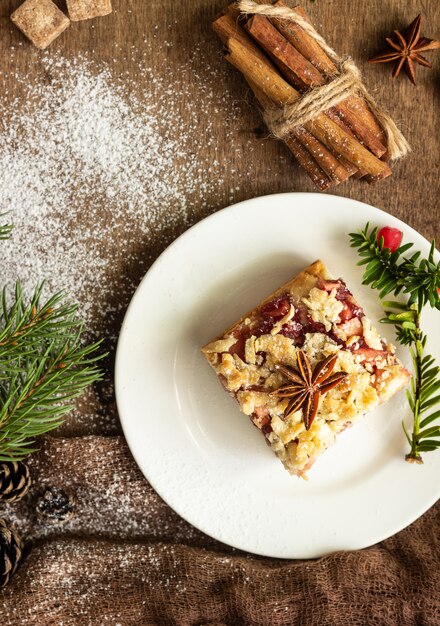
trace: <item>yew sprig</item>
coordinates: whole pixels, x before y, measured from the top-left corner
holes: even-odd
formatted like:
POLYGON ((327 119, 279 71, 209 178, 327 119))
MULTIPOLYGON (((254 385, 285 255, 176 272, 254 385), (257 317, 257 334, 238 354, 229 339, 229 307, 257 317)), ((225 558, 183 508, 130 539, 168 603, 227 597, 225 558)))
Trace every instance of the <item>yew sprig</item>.
POLYGON ((427 305, 440 311, 440 261, 435 261, 435 241, 433 241, 427 258, 422 258, 420 252, 415 252, 409 256, 405 255, 413 246, 412 242, 401 245, 401 237, 397 248, 388 247, 386 239, 376 227, 371 228, 368 223, 363 230, 350 234, 351 247, 356 248, 361 258, 357 265, 364 265, 363 283, 379 291, 379 297, 382 299, 389 295, 400 296, 399 300, 382 300, 386 315, 380 322, 394 325, 396 332, 397 342, 408 347, 413 364, 414 372, 410 388, 407 392, 407 399, 413 415, 412 432, 407 429, 403 420, 402 425, 411 451, 405 457, 410 462, 423 463, 422 454, 440 448, 440 368, 433 357, 426 353, 427 336, 421 328, 421 316, 423 308, 427 305))

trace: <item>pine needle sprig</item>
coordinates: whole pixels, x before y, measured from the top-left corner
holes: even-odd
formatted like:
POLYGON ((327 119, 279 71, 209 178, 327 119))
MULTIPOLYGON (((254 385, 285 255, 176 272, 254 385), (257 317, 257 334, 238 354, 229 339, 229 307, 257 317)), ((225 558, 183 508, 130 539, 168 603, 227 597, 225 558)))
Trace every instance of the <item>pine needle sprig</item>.
POLYGON ((407 393, 407 399, 413 415, 413 426, 411 435, 402 420, 403 430, 410 446, 410 451, 405 457, 410 462, 423 463, 421 453, 433 451, 440 448, 440 425, 431 425, 440 419, 440 410, 434 410, 440 403, 440 367, 436 365, 433 357, 425 354, 427 338, 420 326, 422 308, 427 304, 440 311, 440 297, 438 291, 440 284, 440 263, 434 261, 435 241, 432 242, 428 258, 420 259, 421 253, 417 252, 408 257, 403 255, 414 245, 409 243, 399 247, 394 253, 384 246, 383 238, 377 241, 378 228, 371 228, 368 223, 363 231, 350 234, 351 247, 356 247, 361 259, 357 265, 365 265, 363 283, 378 290, 381 299, 389 294, 407 296, 406 301, 382 301, 387 316, 380 321, 395 326, 397 340, 400 344, 408 346, 414 370, 411 386, 407 393))
POLYGON ((37 286, 30 301, 26 303, 21 284, 17 282, 15 286, 14 301, 13 305, 9 307, 6 286, 3 290, 0 305, 0 363, 8 361, 19 363, 19 358, 29 354, 34 350, 40 351, 42 341, 51 336, 54 331, 59 332, 63 331, 66 336, 75 336, 78 323, 74 315, 77 307, 73 305, 63 302, 65 296, 64 292, 59 292, 42 305, 40 303, 44 283, 37 286))
POLYGON ((351 247, 356 248, 361 259, 357 265, 365 265, 363 283, 379 291, 379 295, 381 299, 391 293, 398 295, 402 293, 408 295, 409 306, 417 302, 420 309, 429 302, 431 306, 440 310, 440 299, 436 291, 440 286, 440 262, 434 263, 435 242, 433 242, 427 259, 420 259, 421 253, 417 252, 408 257, 403 254, 413 247, 413 243, 408 243, 401 246, 394 252, 385 247, 383 239, 378 243, 377 239, 378 227, 370 229, 369 222, 364 229, 356 233, 350 233, 351 247))
POLYGON ((9 305, 6 290, 3 291, 0 314, 0 461, 20 460, 35 449, 34 444, 36 437, 53 429, 61 424, 65 415, 73 408, 73 401, 92 383, 103 378, 97 363, 106 355, 98 353, 100 342, 83 347, 84 328, 78 317, 77 306, 67 302, 64 292, 56 294, 45 302, 41 302, 43 284, 38 286, 27 303, 21 285, 16 283, 13 305, 9 305))
POLYGON ((414 372, 410 387, 407 391, 407 399, 413 414, 413 430, 410 436, 402 420, 402 424, 406 437, 411 448, 410 453, 406 456, 407 460, 422 463, 421 453, 435 450, 440 447, 440 425, 425 428, 440 418, 440 410, 432 411, 440 402, 440 367, 436 365, 433 357, 424 353, 427 337, 420 328, 420 313, 416 303, 408 307, 399 302, 386 301, 382 303, 386 309, 386 318, 380 321, 395 325, 397 340, 403 345, 409 346, 414 372))
MULTIPOLYGON (((0 224, 0 240, 4 240, 9 238, 11 234, 13 227, 11 224, 0 224)), ((4 218, 6 214, 2 213, 1 215, 0 213, 0 221, 4 218)))

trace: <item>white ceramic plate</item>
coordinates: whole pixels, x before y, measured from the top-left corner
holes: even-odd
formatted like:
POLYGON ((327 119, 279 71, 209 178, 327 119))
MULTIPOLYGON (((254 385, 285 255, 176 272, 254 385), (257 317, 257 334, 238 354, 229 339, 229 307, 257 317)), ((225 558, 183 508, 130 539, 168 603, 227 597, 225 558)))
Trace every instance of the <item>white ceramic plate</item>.
MULTIPOLYGON (((256 198, 225 209, 200 222, 175 241, 153 265, 141 283, 127 311, 118 344, 116 364, 116 389, 119 414, 128 444, 143 473, 161 497, 187 521, 214 538, 242 550, 277 558, 314 558, 334 551, 360 549, 391 536, 423 514, 440 496, 440 452, 426 453, 424 466, 414 466, 403 461, 407 446, 401 426, 402 418, 410 419, 404 392, 339 436, 338 442, 319 459, 309 473, 309 482, 289 475, 247 417, 241 414, 235 401, 226 394, 198 349, 318 256, 323 259, 336 277, 342 275, 374 321, 383 315, 374 291, 361 285, 362 269, 356 266, 357 254, 350 248, 347 233, 362 228, 366 223, 396 226, 404 231, 404 241, 412 241, 426 255, 430 244, 407 225, 374 207, 352 200, 329 195, 294 193, 256 198)), ((440 361, 440 328, 438 311, 427 310, 422 323, 430 338, 429 349, 440 361)), ((393 341, 393 328, 386 326, 380 330, 393 341)), ((399 355, 409 367, 407 355, 400 348, 399 355)))

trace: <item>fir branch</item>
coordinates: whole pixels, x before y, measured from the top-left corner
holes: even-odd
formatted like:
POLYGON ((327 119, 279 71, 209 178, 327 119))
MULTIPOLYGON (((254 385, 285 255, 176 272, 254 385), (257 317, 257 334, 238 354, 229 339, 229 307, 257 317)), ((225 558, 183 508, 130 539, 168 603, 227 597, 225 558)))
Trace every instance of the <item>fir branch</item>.
MULTIPOLYGON (((0 224, 0 240, 4 240, 9 238, 11 234, 13 227, 11 224, 0 224)), ((1 215, 0 213, 0 220, 5 217, 6 213, 2 213, 1 215)))
POLYGON ((421 259, 419 251, 408 257, 403 255, 414 245, 410 243, 400 246, 394 253, 384 247, 383 237, 379 243, 377 237, 378 228, 370 229, 368 223, 363 231, 350 234, 351 246, 357 249, 361 259, 357 265, 366 265, 362 282, 378 290, 380 299, 391 293, 395 295, 407 294, 407 301, 383 301, 386 317, 380 321, 395 326, 397 340, 403 345, 408 346, 413 364, 414 375, 411 381, 411 388, 407 392, 407 399, 413 415, 413 427, 410 435, 402 420, 402 426, 411 449, 405 458, 411 462, 423 463, 421 453, 432 451, 440 447, 440 425, 429 426, 440 418, 440 410, 430 411, 440 403, 440 367, 436 365, 433 357, 424 353, 427 339, 420 326, 421 311, 426 304, 440 311, 440 297, 438 291, 440 284, 440 262, 436 264, 434 260, 435 243, 433 240, 427 260, 421 259))
POLYGON ((440 262, 435 263, 434 258, 435 244, 433 240, 428 259, 420 259, 420 252, 416 252, 409 257, 403 255, 414 245, 410 243, 400 246, 394 253, 384 246, 383 237, 380 243, 377 239, 378 228, 370 228, 368 222, 363 231, 356 233, 350 233, 351 247, 357 248, 358 253, 361 258, 357 265, 366 265, 364 271, 363 284, 369 285, 374 289, 379 290, 379 295, 381 299, 391 293, 395 295, 402 293, 407 294, 409 306, 417 302, 420 309, 427 303, 440 310, 440 300, 436 289, 440 287, 440 262))
POLYGON ((0 361, 8 360, 13 361, 30 354, 34 350, 39 350, 43 341, 55 332, 63 331, 67 335, 75 336, 78 323, 74 316, 77 307, 70 304, 63 303, 64 296, 62 292, 56 294, 43 305, 39 305, 44 282, 36 288, 30 302, 26 303, 21 285, 17 283, 15 287, 14 303, 10 308, 7 301, 7 289, 3 289, 0 305, 0 361))
POLYGON ((403 422, 402 423, 407 439, 411 448, 410 452, 406 457, 409 462, 423 463, 421 453, 431 451, 440 447, 440 425, 424 428, 440 417, 440 411, 431 412, 434 407, 440 403, 440 367, 436 365, 433 357, 424 354, 427 338, 420 327, 420 312, 416 303, 405 309, 405 305, 399 302, 383 302, 383 306, 387 307, 386 313, 387 317, 382 322, 391 323, 395 326, 398 340, 401 344, 409 346, 414 372, 410 388, 407 392, 407 399, 413 414, 413 428, 411 436, 407 431, 403 422))
POLYGON ((87 346, 82 345, 84 330, 77 314, 77 306, 68 303, 64 293, 59 293, 41 304, 42 285, 38 286, 29 302, 25 299, 21 285, 16 283, 13 305, 9 306, 6 290, 3 291, 0 312, 0 460, 18 460, 35 450, 34 443, 36 437, 55 428, 62 423, 64 417, 73 407, 72 402, 92 383, 102 378, 97 363, 104 356, 97 353, 100 342, 87 346))

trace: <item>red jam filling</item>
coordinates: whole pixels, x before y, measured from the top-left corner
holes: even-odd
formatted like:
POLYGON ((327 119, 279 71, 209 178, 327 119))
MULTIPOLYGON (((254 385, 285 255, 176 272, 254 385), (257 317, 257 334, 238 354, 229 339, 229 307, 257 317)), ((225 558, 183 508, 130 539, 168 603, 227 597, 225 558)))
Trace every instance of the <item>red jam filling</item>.
POLYGON ((280 318, 284 316, 289 312, 291 304, 291 300, 289 296, 281 296, 276 299, 266 304, 261 308, 260 313, 263 318, 272 318, 276 319, 280 318))
MULTIPOLYGON (((371 349, 364 340, 361 319, 365 314, 363 310, 356 302, 343 280, 327 280, 319 279, 316 286, 321 289, 330 292, 336 289, 335 298, 345 305, 340 314, 340 320, 339 324, 348 337, 355 335, 359 337, 355 344, 348 347, 333 331, 326 331, 324 324, 313 320, 307 307, 294 302, 288 293, 282 295, 265 304, 258 310, 255 318, 250 325, 244 324, 234 330, 234 335, 238 341, 228 350, 232 354, 237 354, 241 359, 245 360, 245 345, 247 338, 253 335, 257 337, 270 333, 276 323, 289 312, 292 304, 295 308, 295 313, 292 319, 285 323, 280 330, 280 334, 292 340, 295 346, 302 347, 307 333, 324 333, 336 343, 361 356, 375 367, 375 359, 386 356, 386 345, 383 343, 383 351, 371 349)), ((265 353, 257 353, 265 360, 265 353)))

